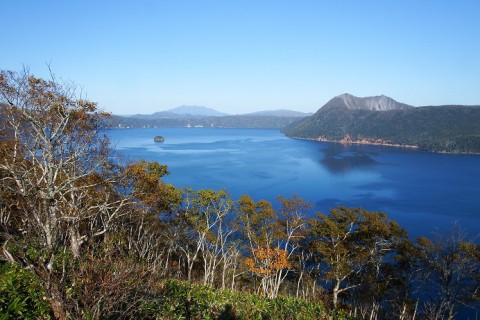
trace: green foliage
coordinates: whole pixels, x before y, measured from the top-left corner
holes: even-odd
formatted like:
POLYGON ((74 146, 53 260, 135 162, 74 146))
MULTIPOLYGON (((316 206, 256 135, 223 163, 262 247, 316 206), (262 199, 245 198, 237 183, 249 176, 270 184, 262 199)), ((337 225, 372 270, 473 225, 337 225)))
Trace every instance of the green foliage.
POLYGON ((258 295, 236 292, 215 290, 206 286, 194 285, 184 282, 171 280, 166 282, 155 304, 148 305, 148 316, 158 319, 271 319, 328 319, 322 305, 291 297, 280 297, 273 299, 269 299, 263 298, 258 295))
MULTIPOLYGON (((348 208, 341 206, 331 210, 329 215, 319 213, 318 218, 311 221, 313 236, 311 244, 313 251, 318 255, 317 260, 324 265, 319 271, 322 280, 332 283, 333 308, 337 308, 339 295, 360 287, 367 287, 368 282, 377 283, 384 277, 382 271, 387 269, 385 255, 395 253, 398 245, 407 238, 407 232, 402 229, 393 221, 389 220, 384 213, 371 212, 358 208, 348 208)), ((385 292, 385 288, 373 287, 368 290, 367 296, 379 295, 379 300, 385 292)))
POLYGON ((3 262, 0 266, 0 320, 9 319, 50 319, 50 311, 45 294, 42 290, 38 279, 28 272, 13 264, 3 262))
POLYGON ((248 195, 242 195, 238 202, 238 211, 236 221, 238 229, 242 231, 243 235, 250 243, 250 247, 268 247, 272 245, 275 228, 274 223, 278 217, 270 202, 263 200, 256 202, 248 195))

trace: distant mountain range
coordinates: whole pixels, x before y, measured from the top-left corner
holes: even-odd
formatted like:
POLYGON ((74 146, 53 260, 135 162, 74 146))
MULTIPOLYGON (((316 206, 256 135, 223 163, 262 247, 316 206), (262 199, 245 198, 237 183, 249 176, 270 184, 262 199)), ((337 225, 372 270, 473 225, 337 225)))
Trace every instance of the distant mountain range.
POLYGON ((209 117, 213 117, 226 116, 227 114, 218 111, 214 109, 202 106, 180 106, 175 108, 163 111, 153 113, 149 115, 137 114, 129 117, 143 119, 147 119, 178 118, 190 118, 209 117))
POLYGON ((422 148, 431 151, 448 152, 480 153, 480 106, 462 106, 458 105, 414 107, 396 101, 386 96, 380 96, 361 98, 346 93, 330 100, 313 115, 297 121, 282 129, 290 137, 347 143, 389 145, 422 148))
POLYGON ((144 114, 139 114, 128 116, 112 116, 109 122, 112 127, 125 128, 164 127, 215 127, 238 128, 275 128, 280 129, 300 118, 312 115, 312 113, 305 113, 283 109, 277 110, 262 111, 240 115, 230 115, 223 113, 211 108, 200 106, 181 106, 179 107, 146 115, 144 114))
MULTIPOLYGON (((220 112, 212 108, 201 106, 181 106, 163 111, 156 112, 152 114, 139 114, 128 116, 130 117, 142 119, 151 119, 174 118, 190 118, 213 117, 217 117, 228 116, 227 113, 220 112)), ((277 110, 269 110, 254 112, 253 113, 241 114, 243 116, 262 116, 285 117, 304 117, 312 115, 314 113, 307 113, 290 110, 279 109, 277 110)))
POLYGON ((228 114, 221 112, 220 112, 212 108, 210 108, 202 106, 180 106, 166 111, 173 113, 187 115, 211 116, 224 116, 228 114))

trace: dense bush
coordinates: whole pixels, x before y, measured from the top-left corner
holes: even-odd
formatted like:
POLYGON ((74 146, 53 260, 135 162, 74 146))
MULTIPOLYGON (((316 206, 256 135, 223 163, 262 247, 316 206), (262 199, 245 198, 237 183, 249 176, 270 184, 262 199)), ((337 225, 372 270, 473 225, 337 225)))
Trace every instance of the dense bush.
POLYGON ((145 306, 145 312, 148 317, 152 317, 158 319, 306 319, 326 319, 327 315, 322 305, 290 297, 280 297, 273 299, 267 299, 254 294, 216 290, 207 286, 195 285, 181 281, 171 280, 166 282, 157 300, 145 306))
POLYGON ((3 262, 0 266, 0 319, 50 319, 50 310, 48 304, 45 300, 45 294, 40 288, 38 280, 27 271, 13 264, 3 262))

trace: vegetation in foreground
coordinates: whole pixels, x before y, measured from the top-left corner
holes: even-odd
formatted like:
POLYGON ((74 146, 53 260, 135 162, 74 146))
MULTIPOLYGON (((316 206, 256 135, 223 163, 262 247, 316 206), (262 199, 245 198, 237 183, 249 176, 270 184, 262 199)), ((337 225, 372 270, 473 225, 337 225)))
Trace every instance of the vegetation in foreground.
POLYGON ((74 87, 57 81, 35 78, 27 72, 20 73, 1 71, 0 76, 0 244, 2 248, 0 267, 0 318, 73 319, 252 319, 343 318, 347 316, 358 319, 453 319, 462 312, 478 310, 480 286, 480 247, 466 241, 459 230, 431 239, 421 238, 411 243, 406 232, 386 215, 357 208, 339 207, 307 221, 304 215, 311 206, 295 196, 289 198, 279 197, 277 208, 265 200, 256 201, 246 195, 235 201, 223 190, 180 190, 161 181, 168 168, 155 162, 142 161, 124 165, 115 160, 106 138, 98 133, 108 115, 98 112, 96 104, 78 97, 74 87))

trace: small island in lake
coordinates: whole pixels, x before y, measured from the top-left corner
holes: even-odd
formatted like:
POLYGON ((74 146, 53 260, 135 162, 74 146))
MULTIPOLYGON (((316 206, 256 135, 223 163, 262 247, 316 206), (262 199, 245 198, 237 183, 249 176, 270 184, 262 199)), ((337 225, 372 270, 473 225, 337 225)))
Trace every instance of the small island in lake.
POLYGON ((154 142, 164 142, 165 140, 166 139, 162 136, 155 136, 154 138, 154 142))

